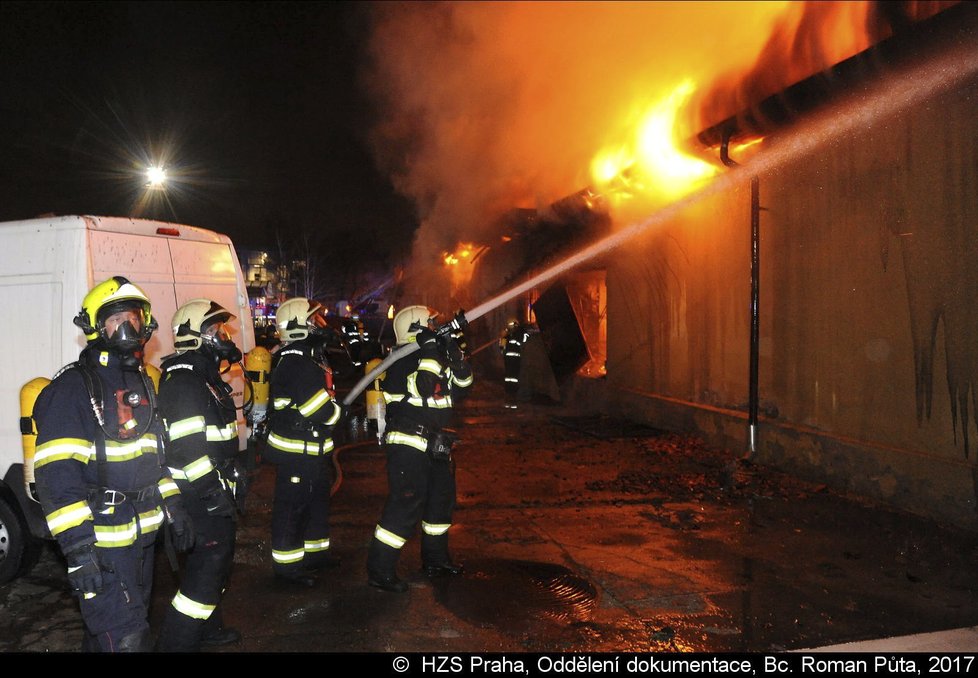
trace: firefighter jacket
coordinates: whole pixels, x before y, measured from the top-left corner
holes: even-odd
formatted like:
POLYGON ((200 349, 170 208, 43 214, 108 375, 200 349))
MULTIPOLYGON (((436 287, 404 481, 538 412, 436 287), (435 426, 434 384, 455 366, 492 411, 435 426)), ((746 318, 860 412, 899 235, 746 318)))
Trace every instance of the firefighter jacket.
POLYGON ((505 357, 520 357, 522 349, 529 337, 529 333, 520 323, 508 328, 500 342, 500 349, 505 357))
POLYGON ((164 519, 160 501, 179 495, 179 490, 162 465, 160 450, 162 430, 152 403, 156 400, 152 384, 144 373, 121 368, 119 358, 108 352, 86 349, 79 360, 87 369, 97 398, 101 397, 104 428, 97 421, 85 373, 80 368, 64 369, 39 395, 33 411, 38 433, 34 462, 37 489, 48 527, 64 553, 91 543, 108 548, 134 545, 141 535, 155 534, 164 519))
POLYGON ((270 405, 267 446, 282 453, 319 456, 328 454, 333 450, 332 429, 341 419, 341 407, 333 398, 330 370, 316 348, 315 340, 306 339, 285 345, 275 353, 272 364, 269 399, 270 405))
POLYGON ((199 495, 214 491, 215 485, 226 479, 228 465, 232 465, 238 450, 238 434, 235 404, 230 394, 230 386, 224 382, 213 359, 200 351, 188 351, 166 358, 163 363, 160 390, 160 409, 166 423, 168 438, 165 456, 168 470, 182 491, 199 495))
POLYGON ((464 394, 473 383, 472 369, 463 359, 450 366, 444 351, 439 347, 436 339, 430 335, 421 335, 421 339, 411 337, 421 342, 421 349, 396 361, 387 370, 382 386, 386 409, 387 430, 384 441, 390 444, 403 444, 423 451, 427 449, 429 436, 451 425, 452 409, 457 399, 464 394))

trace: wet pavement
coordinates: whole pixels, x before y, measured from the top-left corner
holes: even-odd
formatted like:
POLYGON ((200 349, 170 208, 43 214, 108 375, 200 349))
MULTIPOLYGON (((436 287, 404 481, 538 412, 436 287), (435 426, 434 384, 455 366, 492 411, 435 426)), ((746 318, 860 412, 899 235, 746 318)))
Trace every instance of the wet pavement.
MULTIPOLYGON (((809 648, 978 625, 978 535, 903 514, 762 468, 737 466, 738 451, 711 449, 695 439, 604 418, 587 420, 560 406, 528 402, 515 412, 503 409, 502 386, 482 380, 460 410, 462 442, 457 449, 458 508, 451 534, 454 556, 467 567, 462 578, 429 580, 421 574, 417 536, 405 545, 399 571, 411 586, 405 595, 386 593, 366 586, 365 556, 387 490, 383 454, 372 440, 350 444, 340 449, 341 480, 333 499, 332 543, 343 564, 323 574, 315 589, 285 589, 271 577, 269 533, 273 471, 261 466, 239 530, 234 572, 225 599, 225 620, 243 632, 242 642, 213 651, 266 652, 544 652, 775 651, 809 648)), ((81 621, 54 548, 47 548, 31 575, 0 588, 0 651, 76 651, 81 644, 81 621)), ((158 557, 152 621, 156 630, 177 584, 161 551, 158 557)))

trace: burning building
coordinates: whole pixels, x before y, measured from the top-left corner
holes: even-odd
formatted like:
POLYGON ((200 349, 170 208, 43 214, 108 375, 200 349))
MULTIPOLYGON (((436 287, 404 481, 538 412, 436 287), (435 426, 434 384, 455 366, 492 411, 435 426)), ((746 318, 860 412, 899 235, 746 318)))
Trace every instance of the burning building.
POLYGON ((727 170, 730 181, 607 258, 608 340, 607 380, 586 386, 608 409, 664 426, 700 431, 718 443, 744 447, 750 457, 861 495, 878 497, 911 510, 973 525, 976 519, 975 389, 978 373, 978 157, 978 11, 965 3, 944 10, 820 73, 764 97, 699 132, 696 141, 738 167, 727 170), (769 163, 745 151, 745 159, 731 158, 731 145, 760 138, 769 163), (913 91, 931 76, 936 86, 924 92, 913 91))
POLYGON ((469 266, 452 300, 467 309, 515 284, 518 292, 487 312, 484 333, 502 326, 504 316, 541 311, 551 316, 555 335, 585 347, 563 391, 606 411, 667 428, 698 431, 717 444, 743 448, 747 458, 922 513, 970 526, 976 525, 978 370, 978 98, 978 10, 973 3, 912 2, 904 3, 806 3, 771 35, 756 64, 706 86, 674 88, 665 118, 656 109, 643 117, 635 143, 609 147, 594 155, 587 189, 458 237, 488 246, 469 266), (664 176, 635 159, 646 148, 659 158, 663 125, 684 143, 690 162, 671 161, 664 176), (592 240, 584 254, 561 266, 561 257, 592 240))

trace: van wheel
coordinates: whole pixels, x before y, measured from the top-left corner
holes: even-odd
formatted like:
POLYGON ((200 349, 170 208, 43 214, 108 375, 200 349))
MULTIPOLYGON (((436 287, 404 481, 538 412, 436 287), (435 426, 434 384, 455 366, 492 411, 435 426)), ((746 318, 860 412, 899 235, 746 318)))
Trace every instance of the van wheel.
POLYGON ((0 497, 0 585, 7 583, 16 577, 29 572, 36 562, 41 550, 41 542, 33 537, 29 532, 20 516, 4 499, 0 497))

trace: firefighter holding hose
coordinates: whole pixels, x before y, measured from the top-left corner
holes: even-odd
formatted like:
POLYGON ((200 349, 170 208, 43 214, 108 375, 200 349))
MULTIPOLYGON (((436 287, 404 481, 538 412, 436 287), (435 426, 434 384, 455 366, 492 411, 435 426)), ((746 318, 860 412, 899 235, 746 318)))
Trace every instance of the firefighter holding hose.
POLYGON ((409 587, 397 574, 396 567, 400 552, 420 521, 422 529, 421 548, 423 571, 429 577, 460 575, 464 569, 452 560, 448 546, 448 535, 456 500, 455 467, 451 452, 455 434, 450 428, 453 407, 473 382, 472 371, 452 332, 464 331, 466 323, 461 313, 436 333, 431 325, 437 314, 425 306, 416 305, 403 308, 393 319, 396 342, 400 347, 415 342, 420 348, 396 361, 388 368, 382 385, 386 408, 386 429, 383 440, 387 461, 388 495, 368 553, 368 584, 384 591, 402 593, 409 587))

